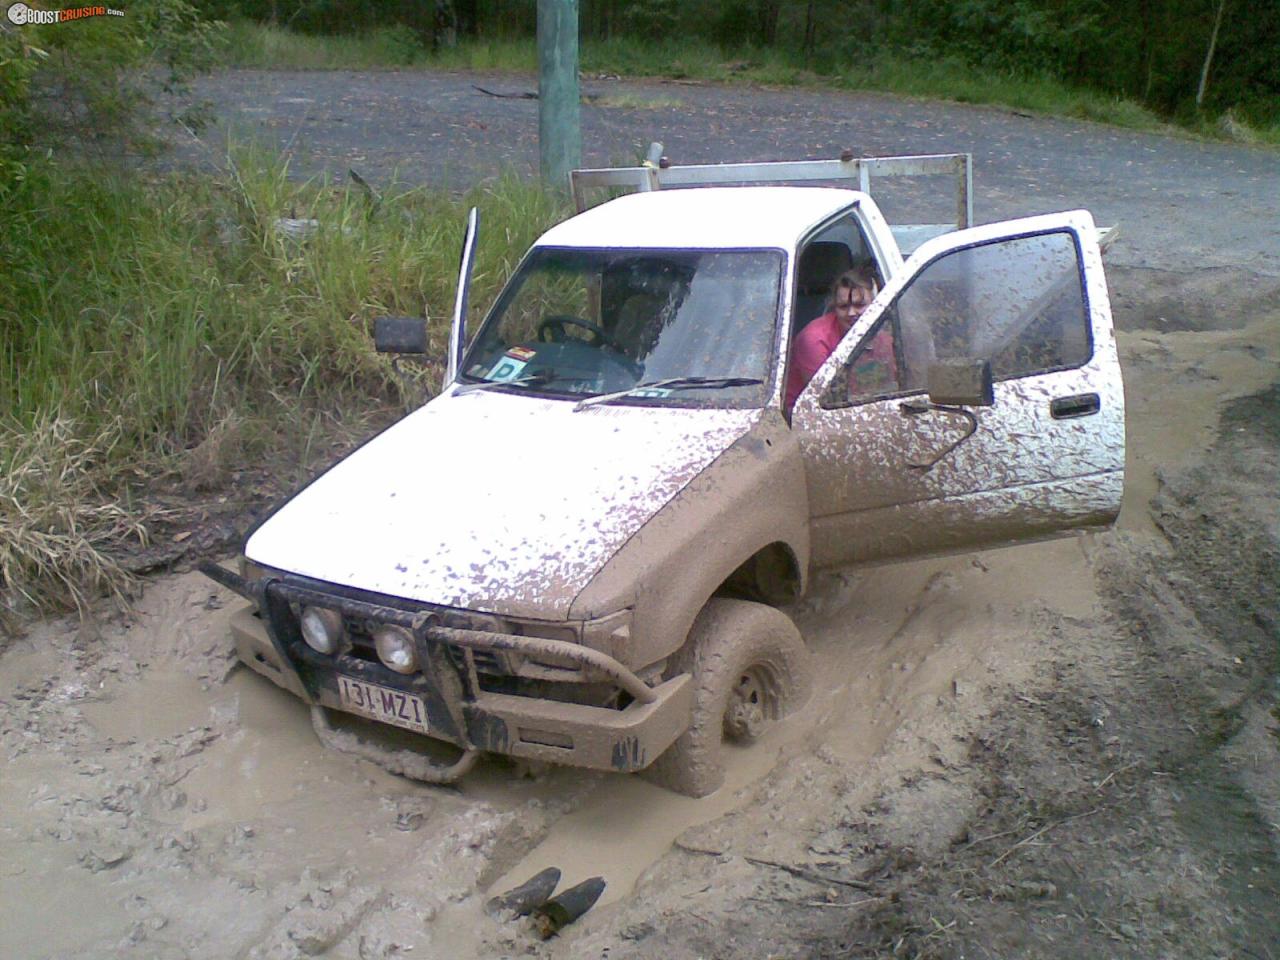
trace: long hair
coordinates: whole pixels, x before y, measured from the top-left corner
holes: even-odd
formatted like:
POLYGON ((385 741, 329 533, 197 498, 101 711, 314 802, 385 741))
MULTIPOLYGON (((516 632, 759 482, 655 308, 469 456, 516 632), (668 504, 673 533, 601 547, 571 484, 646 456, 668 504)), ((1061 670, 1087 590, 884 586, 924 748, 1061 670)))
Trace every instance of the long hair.
POLYGON ((849 269, 836 278, 831 288, 831 303, 835 302, 837 293, 842 289, 864 288, 869 290, 873 296, 879 292, 880 284, 878 271, 874 262, 868 258, 857 262, 849 269))

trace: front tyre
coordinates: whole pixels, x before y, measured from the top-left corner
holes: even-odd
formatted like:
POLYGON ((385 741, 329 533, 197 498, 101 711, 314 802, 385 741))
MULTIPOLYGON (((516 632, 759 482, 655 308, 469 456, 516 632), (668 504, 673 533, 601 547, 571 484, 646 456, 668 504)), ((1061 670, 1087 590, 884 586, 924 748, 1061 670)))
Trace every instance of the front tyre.
POLYGON ((644 772, 647 778, 676 792, 697 798, 719 789, 725 778, 722 750, 724 739, 750 743, 764 733, 773 723, 802 705, 808 695, 810 682, 809 656, 798 630, 786 615, 769 606, 744 600, 712 598, 696 618, 685 645, 673 656, 668 676, 688 672, 693 676, 694 700, 691 726, 644 772))

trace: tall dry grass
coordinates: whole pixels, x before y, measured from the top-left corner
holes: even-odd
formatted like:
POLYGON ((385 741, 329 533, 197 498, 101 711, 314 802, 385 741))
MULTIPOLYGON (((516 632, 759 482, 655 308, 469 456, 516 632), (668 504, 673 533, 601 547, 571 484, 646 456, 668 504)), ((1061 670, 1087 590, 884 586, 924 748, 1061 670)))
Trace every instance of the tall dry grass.
POLYGON ((123 599, 131 577, 111 554, 126 540, 146 541, 145 518, 107 496, 102 484, 113 472, 114 455, 120 441, 122 424, 117 420, 102 422, 90 431, 70 419, 43 414, 25 425, 12 420, 0 423, 0 581, 6 589, 0 620, 26 609, 73 606, 83 610, 92 597, 105 593, 123 599))

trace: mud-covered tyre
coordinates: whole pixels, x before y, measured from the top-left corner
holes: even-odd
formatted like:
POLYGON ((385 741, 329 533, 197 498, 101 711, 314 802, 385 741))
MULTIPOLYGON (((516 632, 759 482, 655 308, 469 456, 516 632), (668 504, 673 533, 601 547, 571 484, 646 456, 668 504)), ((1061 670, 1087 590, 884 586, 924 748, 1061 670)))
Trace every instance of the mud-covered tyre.
POLYGON ((694 700, 691 726, 644 773, 647 779, 683 795, 702 797, 721 787, 725 776, 722 754, 723 740, 754 741, 772 723, 801 706, 808 696, 810 681, 809 656, 799 632, 787 616, 774 608, 749 601, 712 598, 696 618, 685 645, 674 655, 668 674, 690 672, 693 678, 694 700))

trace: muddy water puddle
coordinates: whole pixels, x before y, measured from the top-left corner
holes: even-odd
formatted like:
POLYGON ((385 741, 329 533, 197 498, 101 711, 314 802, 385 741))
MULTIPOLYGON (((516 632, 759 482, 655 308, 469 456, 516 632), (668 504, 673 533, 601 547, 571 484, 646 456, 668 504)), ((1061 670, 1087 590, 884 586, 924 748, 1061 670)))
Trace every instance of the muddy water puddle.
POLYGON ((228 706, 236 722, 230 733, 207 750, 205 760, 184 784, 189 792, 204 799, 208 805, 206 819, 214 816, 227 821, 243 820, 261 816, 265 808, 290 801, 304 792, 308 785, 331 781, 337 772, 327 753, 318 747, 309 722, 306 706, 255 675, 241 669, 227 681, 228 706))
MULTIPOLYGON (((288 880, 307 868, 319 871, 350 868, 372 876, 391 871, 409 854, 413 842, 395 827, 399 801, 425 795, 422 787, 324 748, 314 736, 306 706, 250 672, 242 670, 229 679, 227 688, 235 708, 236 724, 231 733, 209 747, 202 762, 182 784, 193 800, 182 827, 200 834, 219 835, 238 828, 252 838, 253 857, 248 872, 255 882, 288 880)), ((246 870, 230 865, 231 872, 241 874, 246 870)))
POLYGON ((1098 606, 1087 538, 1070 537, 984 553, 980 558, 965 556, 888 565, 836 576, 840 586, 823 588, 799 611, 798 622, 822 667, 816 689, 818 723, 825 748, 843 760, 858 764, 878 755, 900 727, 952 707, 993 684, 1012 682, 1032 668, 1031 634, 1043 628, 1032 623, 1032 614, 1084 619, 1096 615, 1098 606))
POLYGON ((198 681, 186 675, 172 672, 148 673, 145 683, 130 684, 107 698, 83 703, 81 708, 86 719, 102 736, 119 741, 161 739, 209 723, 216 700, 223 697, 222 691, 212 692, 198 681))
POLYGON ((562 873, 560 890, 594 876, 604 876, 608 885, 599 903, 605 904, 621 901, 632 891, 638 878, 670 848, 675 840, 688 829, 727 814, 745 802, 742 791, 768 774, 790 747, 803 737, 803 729, 797 724, 772 730, 749 748, 728 746, 725 753, 726 783, 712 795, 698 799, 677 795, 635 776, 607 775, 578 808, 557 820, 545 838, 516 865, 490 887, 491 892, 500 894, 547 867, 558 867, 562 873))
POLYGON ((118 907, 101 896, 101 881, 79 868, 74 857, 42 855, 40 869, 31 869, 17 857, 5 856, 7 862, 0 870, 0 955, 12 958, 35 957, 72 950, 86 942, 109 934, 119 927, 118 907))

